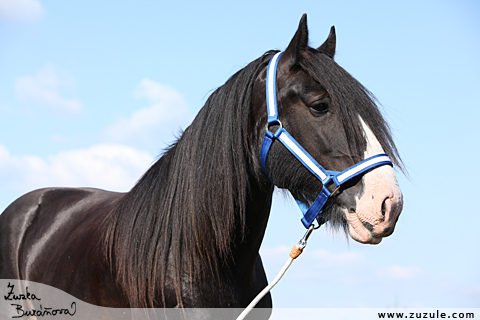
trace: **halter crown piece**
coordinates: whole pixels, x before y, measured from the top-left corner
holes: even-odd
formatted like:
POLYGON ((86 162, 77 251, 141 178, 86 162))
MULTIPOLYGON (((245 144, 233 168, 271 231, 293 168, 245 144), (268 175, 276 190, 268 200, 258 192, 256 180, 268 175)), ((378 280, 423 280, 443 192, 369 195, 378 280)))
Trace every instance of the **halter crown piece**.
POLYGON ((267 128, 261 148, 260 155, 261 165, 264 172, 271 181, 266 164, 267 157, 272 145, 275 140, 279 140, 309 171, 318 179, 322 182, 323 186, 315 201, 310 206, 297 200, 300 209, 303 213, 303 217, 301 220, 306 229, 310 227, 316 218, 319 224, 323 223, 321 211, 328 199, 339 189, 341 185, 353 178, 364 173, 373 168, 384 165, 393 165, 387 154, 379 154, 368 158, 356 164, 341 172, 337 171, 326 170, 284 129, 279 119, 277 104, 276 75, 278 62, 282 52, 278 52, 272 58, 269 63, 267 71, 266 92, 268 119, 267 128), (337 188, 333 193, 328 190, 326 186, 333 182, 337 188), (270 130, 270 127, 278 124, 279 128, 273 134, 270 130))

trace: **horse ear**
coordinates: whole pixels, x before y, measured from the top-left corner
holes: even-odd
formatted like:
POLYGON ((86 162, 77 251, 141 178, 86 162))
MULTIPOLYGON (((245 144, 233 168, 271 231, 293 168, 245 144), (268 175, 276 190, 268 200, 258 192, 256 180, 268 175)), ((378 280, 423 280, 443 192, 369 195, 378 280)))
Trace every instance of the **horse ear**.
POLYGON ((295 34, 287 48, 284 52, 282 56, 282 60, 285 59, 284 61, 288 61, 288 65, 292 66, 296 64, 301 56, 302 52, 306 50, 308 46, 308 34, 307 19, 307 15, 304 13, 300 21, 299 26, 295 34))
POLYGON ((336 46, 336 39, 335 28, 336 27, 332 26, 328 37, 326 40, 317 50, 323 53, 324 53, 333 59, 335 54, 336 46))

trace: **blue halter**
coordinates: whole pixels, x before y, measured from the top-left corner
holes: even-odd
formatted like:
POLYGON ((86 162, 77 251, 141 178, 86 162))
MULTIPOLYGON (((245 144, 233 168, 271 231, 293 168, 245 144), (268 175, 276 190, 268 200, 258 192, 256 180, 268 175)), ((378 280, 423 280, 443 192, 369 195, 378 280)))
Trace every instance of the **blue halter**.
POLYGON ((323 184, 322 189, 316 199, 310 207, 300 201, 296 200, 299 207, 303 214, 302 222, 305 228, 309 228, 317 217, 320 224, 322 216, 321 210, 329 198, 339 189, 341 185, 353 178, 364 173, 373 168, 387 164, 393 165, 388 155, 384 154, 375 155, 364 160, 350 167, 342 172, 327 170, 322 167, 283 127, 279 119, 277 104, 276 75, 278 62, 282 52, 279 52, 273 56, 269 63, 267 71, 266 96, 267 103, 268 121, 266 133, 261 147, 260 156, 261 165, 264 172, 271 181, 267 168, 266 163, 268 155, 274 140, 278 140, 323 184), (326 186, 333 182, 337 188, 334 192, 330 192, 326 186), (270 130, 270 127, 278 124, 279 128, 273 134, 270 130))

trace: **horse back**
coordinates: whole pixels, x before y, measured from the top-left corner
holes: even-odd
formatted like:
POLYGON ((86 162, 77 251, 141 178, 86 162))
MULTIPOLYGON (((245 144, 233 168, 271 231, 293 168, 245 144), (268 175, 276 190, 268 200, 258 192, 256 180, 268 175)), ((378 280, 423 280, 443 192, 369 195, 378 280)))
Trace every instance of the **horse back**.
POLYGON ((104 258, 103 236, 108 215, 113 209, 124 194, 95 189, 79 188, 48 188, 33 191, 21 197, 11 204, 0 216, 0 279, 11 279, 29 280, 53 286, 69 293, 87 302, 102 305, 109 304, 106 300, 118 294, 109 268, 104 258))

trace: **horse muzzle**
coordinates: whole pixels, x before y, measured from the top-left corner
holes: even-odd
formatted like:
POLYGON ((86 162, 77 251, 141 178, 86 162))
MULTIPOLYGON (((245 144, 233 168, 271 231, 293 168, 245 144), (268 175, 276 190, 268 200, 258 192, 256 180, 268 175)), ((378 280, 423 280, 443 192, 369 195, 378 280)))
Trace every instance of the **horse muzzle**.
POLYGON ((380 243, 383 238, 392 234, 403 207, 403 196, 395 176, 393 169, 389 166, 385 166, 374 169, 363 176, 364 191, 360 198, 357 198, 356 206, 355 210, 345 210, 345 214, 348 225, 348 230, 351 237, 355 240, 362 243, 376 244, 380 243))

